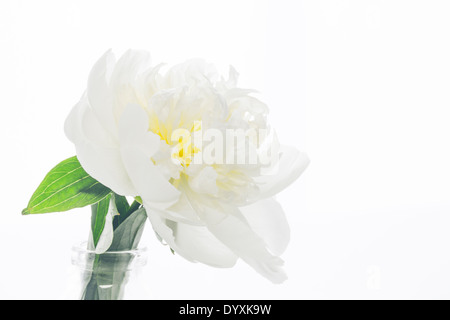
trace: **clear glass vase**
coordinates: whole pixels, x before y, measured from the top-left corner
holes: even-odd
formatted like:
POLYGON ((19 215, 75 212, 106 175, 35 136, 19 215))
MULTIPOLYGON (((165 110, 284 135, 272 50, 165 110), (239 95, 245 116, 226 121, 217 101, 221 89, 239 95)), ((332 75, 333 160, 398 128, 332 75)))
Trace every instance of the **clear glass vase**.
POLYGON ((108 251, 102 254, 97 254, 93 251, 87 250, 87 243, 72 247, 72 270, 70 282, 67 294, 67 299, 86 300, 140 300, 149 298, 149 293, 146 286, 146 282, 143 276, 143 269, 147 262, 147 252, 146 248, 126 251, 108 251))

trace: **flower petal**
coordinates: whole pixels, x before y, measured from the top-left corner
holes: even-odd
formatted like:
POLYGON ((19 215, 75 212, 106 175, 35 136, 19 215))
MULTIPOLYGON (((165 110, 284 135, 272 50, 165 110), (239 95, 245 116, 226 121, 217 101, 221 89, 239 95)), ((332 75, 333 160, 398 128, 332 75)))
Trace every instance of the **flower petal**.
POLYGON ((83 139, 81 132, 81 124, 80 120, 85 109, 87 107, 86 96, 84 93, 82 97, 77 103, 71 110, 68 116, 65 121, 64 126, 64 131, 68 139, 75 144, 79 141, 83 139))
POLYGON ((109 85, 109 80, 113 71, 115 63, 115 57, 111 50, 108 50, 96 63, 89 74, 87 90, 87 97, 94 113, 102 127, 107 131, 112 138, 117 140, 117 126, 113 112, 113 107, 112 92, 109 85))
POLYGON ((78 104, 73 108, 65 123, 65 131, 68 138, 75 144, 78 158, 85 171, 101 183, 107 186, 117 193, 123 195, 136 195, 136 191, 131 182, 128 176, 122 161, 118 147, 105 146, 101 141, 101 137, 107 136, 102 127, 98 122, 87 102, 87 99, 82 98, 78 104))
POLYGON ((221 242, 204 226, 196 226, 180 223, 176 223, 173 229, 175 236, 175 240, 178 245, 178 247, 191 256, 193 260, 215 267, 228 268, 234 266, 238 257, 227 247, 221 242))
POLYGON ((214 65, 208 64, 205 60, 201 59, 191 59, 184 62, 174 66, 170 68, 167 72, 164 77, 165 81, 165 88, 171 88, 182 87, 187 85, 190 86, 215 82, 219 78, 217 70, 214 65))
POLYGON ((259 273, 274 283, 281 283, 288 278, 282 269, 283 261, 278 257, 273 255, 267 250, 264 242, 251 228, 243 216, 238 210, 232 214, 228 214, 226 218, 217 223, 217 210, 209 208, 204 213, 208 228, 214 236, 230 249, 234 253, 241 258, 259 273))
POLYGON ((225 268, 229 268, 234 266, 238 257, 222 243, 204 226, 196 226, 172 221, 161 217, 157 218, 154 217, 150 219, 156 233, 176 252, 185 258, 193 262, 200 262, 214 267, 225 268))
POLYGON ((160 138, 153 133, 148 131, 148 115, 143 109, 136 105, 129 105, 124 111, 119 121, 119 138, 121 142, 120 152, 127 172, 138 194, 145 202, 149 204, 149 208, 164 209, 176 202, 178 200, 180 193, 174 186, 167 181, 159 170, 153 163, 151 157, 158 149, 160 138))
POLYGON ((175 237, 172 229, 167 224, 172 224, 176 222, 166 219, 153 210, 147 208, 150 207, 151 209, 151 204, 146 204, 144 201, 144 206, 146 210, 148 217, 153 229, 159 238, 171 247, 170 248, 176 252, 181 256, 189 261, 194 262, 193 258, 188 254, 187 254, 180 248, 178 246, 175 241, 175 237))
POLYGON ((206 194, 215 195, 218 193, 218 189, 216 181, 218 176, 217 172, 216 172, 212 166, 206 166, 200 170, 195 176, 189 178, 189 185, 193 191, 199 194, 206 194))
POLYGON ((177 202, 165 210, 159 212, 162 216, 168 219, 176 222, 180 222, 192 225, 205 225, 198 216, 196 211, 193 209, 191 204, 187 198, 186 193, 185 195, 181 189, 181 194, 177 202))
POLYGON ((132 103, 137 104, 144 104, 146 101, 139 101, 140 92, 145 90, 143 81, 138 81, 138 75, 145 71, 150 67, 150 55, 148 52, 133 50, 128 50, 120 57, 116 64, 110 80, 110 87, 113 94, 113 112, 115 119, 119 119, 122 113, 128 105, 132 103))
POLYGON ((281 146, 280 150, 281 156, 278 165, 278 169, 276 174, 262 175, 254 179, 260 190, 258 197, 259 199, 271 197, 275 195, 284 189, 296 180, 303 172, 307 167, 309 163, 309 159, 307 155, 292 147, 285 146, 281 146))
POLYGON ((280 255, 285 251, 290 239, 290 229, 283 210, 280 204, 272 198, 268 198, 257 202, 251 205, 239 208, 249 224, 251 229, 264 240, 269 250, 275 255, 280 255))
POLYGON ((76 147, 77 157, 85 171, 98 181, 111 189, 116 193, 121 195, 138 196, 137 192, 128 176, 118 150, 110 148, 103 148, 92 144, 87 141, 77 143, 76 147))
POLYGON ((119 59, 116 64, 111 76, 111 80, 110 84, 112 88, 116 88, 129 83, 133 82, 138 74, 144 71, 150 67, 151 61, 150 55, 148 52, 137 50, 133 50, 129 49, 119 59))

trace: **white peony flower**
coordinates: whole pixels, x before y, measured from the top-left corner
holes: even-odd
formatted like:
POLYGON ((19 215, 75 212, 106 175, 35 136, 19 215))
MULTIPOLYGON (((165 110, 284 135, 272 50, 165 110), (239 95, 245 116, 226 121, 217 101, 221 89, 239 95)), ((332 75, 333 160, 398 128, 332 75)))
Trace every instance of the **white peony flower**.
POLYGON ((120 195, 140 197, 156 234, 177 253, 187 259, 218 267, 232 267, 239 257, 261 274, 277 284, 287 278, 282 269, 283 262, 279 257, 287 246, 290 236, 289 227, 282 208, 272 197, 297 179, 309 163, 306 155, 292 148, 279 145, 266 120, 268 109, 262 102, 250 95, 253 91, 237 88, 237 72, 231 68, 228 79, 220 78, 214 67, 200 60, 187 61, 162 72, 162 65, 151 67, 149 53, 129 50, 117 62, 111 51, 106 52, 95 65, 90 73, 86 92, 67 118, 65 125, 66 136, 75 144, 78 158, 84 169, 93 177, 120 195), (266 132, 263 136, 246 135, 243 144, 217 141, 219 137, 238 130, 242 132, 266 132), (273 161, 261 161, 264 155, 273 161))

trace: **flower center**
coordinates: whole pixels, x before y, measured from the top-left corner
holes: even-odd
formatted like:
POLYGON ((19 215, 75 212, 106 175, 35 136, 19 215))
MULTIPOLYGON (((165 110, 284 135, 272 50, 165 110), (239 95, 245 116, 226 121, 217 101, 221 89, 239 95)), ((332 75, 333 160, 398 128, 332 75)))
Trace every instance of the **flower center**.
POLYGON ((184 125, 183 117, 180 119, 179 123, 175 128, 170 122, 166 123, 161 121, 155 113, 150 118, 149 130, 160 136, 161 140, 165 141, 168 145, 172 147, 171 152, 171 157, 173 162, 181 165, 185 170, 191 163, 195 154, 201 151, 199 147, 195 145, 193 137, 196 132, 201 132, 202 126, 200 121, 194 121, 192 125, 188 126, 184 125))

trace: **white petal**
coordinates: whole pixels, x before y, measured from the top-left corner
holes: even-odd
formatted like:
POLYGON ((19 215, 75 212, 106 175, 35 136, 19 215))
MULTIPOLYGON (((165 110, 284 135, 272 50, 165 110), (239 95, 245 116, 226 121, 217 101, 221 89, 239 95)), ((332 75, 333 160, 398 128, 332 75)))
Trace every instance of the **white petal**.
POLYGON ((80 100, 71 110, 68 116, 65 121, 64 126, 64 130, 67 137, 70 141, 74 143, 74 144, 83 139, 82 134, 81 124, 80 120, 84 111, 87 106, 86 97, 84 93, 80 100))
POLYGON ((151 61, 150 55, 148 52, 136 50, 128 50, 123 54, 117 62, 115 66, 114 70, 111 76, 111 81, 110 83, 113 88, 128 83, 133 82, 138 74, 144 71, 150 67, 151 61))
POLYGON ((129 176, 137 191, 137 193, 144 200, 151 204, 151 207, 160 209, 164 209, 176 202, 179 196, 179 192, 166 180, 164 178, 152 162, 139 147, 133 146, 127 146, 121 148, 122 157, 129 176))
POLYGON ((212 65, 201 59, 192 59, 174 66, 169 69, 165 76, 165 86, 168 88, 182 87, 188 85, 201 84, 205 84, 216 81, 218 78, 218 74, 216 68, 212 65))
POLYGON ((139 84, 144 84, 138 81, 138 75, 145 71, 150 65, 150 55, 148 52, 132 50, 129 50, 123 54, 117 62, 110 80, 110 87, 114 95, 113 98, 113 112, 115 119, 119 119, 126 106, 131 103, 138 104, 142 104, 146 101, 139 101, 138 97, 141 90, 145 90, 139 84))
POLYGON ((97 62, 92 69, 89 75, 88 81, 87 94, 90 106, 93 108, 94 113, 102 127, 108 132, 112 139, 117 139, 117 125, 114 118, 112 92, 108 83, 115 64, 115 56, 109 49, 97 62))
MULTIPOLYGON (((273 255, 267 250, 264 242, 250 227, 246 220, 239 212, 235 212, 219 222, 212 223, 208 223, 208 228, 215 236, 219 240, 223 243, 233 252, 251 266, 259 273, 274 283, 280 283, 288 278, 282 269, 283 261, 278 257, 273 255)), ((207 221, 216 221, 216 214, 215 210, 210 209, 205 211, 205 217, 207 221)))
POLYGON ((153 163, 151 157, 157 150, 160 140, 158 136, 148 131, 148 114, 138 106, 134 105, 129 105, 123 113, 119 122, 119 138, 121 141, 121 146, 120 150, 122 159, 128 174, 138 194, 145 202, 158 209, 164 209, 176 202, 178 200, 180 193, 176 188, 165 179, 163 175, 153 163))
POLYGON ((255 180, 260 190, 259 198, 265 198, 274 196, 295 181, 303 172, 309 164, 309 159, 307 155, 294 148, 285 146, 281 146, 281 156, 279 162, 278 170, 275 174, 258 176, 255 180))
POLYGON ((103 184, 110 188, 117 193, 123 195, 136 195, 136 191, 131 183, 122 161, 118 147, 105 146, 102 142, 102 137, 108 136, 97 121, 95 116, 87 103, 86 99, 82 98, 78 104, 74 107, 65 122, 65 132, 69 139, 75 144, 77 152, 78 159, 86 172, 103 184))
POLYGON ((206 166, 201 170, 194 176, 189 177, 189 185, 194 192, 202 194, 207 194, 214 195, 218 193, 218 187, 216 182, 218 175, 214 168, 210 166, 206 166))
POLYGON ((87 106, 85 111, 82 116, 81 123, 81 129, 83 133, 84 137, 92 143, 101 147, 117 149, 118 145, 117 140, 114 139, 111 134, 104 129, 101 124, 94 112, 92 107, 87 106))
POLYGON ((290 239, 290 229, 283 210, 280 204, 272 198, 268 198, 257 202, 251 205, 239 208, 253 231, 264 240, 269 250, 275 255, 280 255, 285 251, 290 239))
POLYGON ((198 216, 196 211, 192 207, 185 194, 182 192, 177 202, 165 210, 158 213, 162 216, 168 219, 176 222, 180 222, 192 225, 205 225, 198 216))
POLYGON ((235 88, 237 84, 239 78, 239 74, 236 69, 232 66, 229 66, 229 75, 228 79, 226 83, 229 89, 230 88, 235 88))
POLYGON ((117 149, 105 148, 101 148, 88 142, 79 142, 76 146, 77 157, 85 171, 98 181, 111 189, 118 194, 126 196, 138 196, 137 192, 130 180, 130 179, 125 169, 119 153, 117 149))
POLYGON ((166 219, 154 217, 150 219, 156 233, 176 252, 185 258, 193 262, 200 262, 214 267, 227 268, 234 266, 238 257, 216 238, 211 233, 205 226, 195 226, 177 222, 166 219), (154 223, 157 218, 159 222, 154 223))
POLYGON ((221 267, 226 268, 234 266, 237 260, 237 256, 214 236, 205 226, 194 226, 181 223, 176 223, 173 229, 175 236, 175 240, 178 245, 185 253, 190 255, 193 260, 216 267, 221 267))
POLYGON ((129 146, 133 145, 139 146, 146 155, 150 158, 158 151, 160 142, 160 137, 148 130, 149 126, 149 121, 147 113, 139 106, 134 104, 130 104, 125 109, 119 121, 119 140, 121 146, 129 146))
POLYGON ((181 248, 179 248, 175 241, 175 237, 173 231, 166 223, 175 223, 162 217, 157 213, 151 209, 151 205, 147 205, 144 201, 144 206, 146 210, 148 217, 153 229, 158 236, 173 250, 186 259, 192 262, 194 262, 193 258, 189 255, 184 252, 181 248), (150 207, 150 209, 147 208, 150 207))

